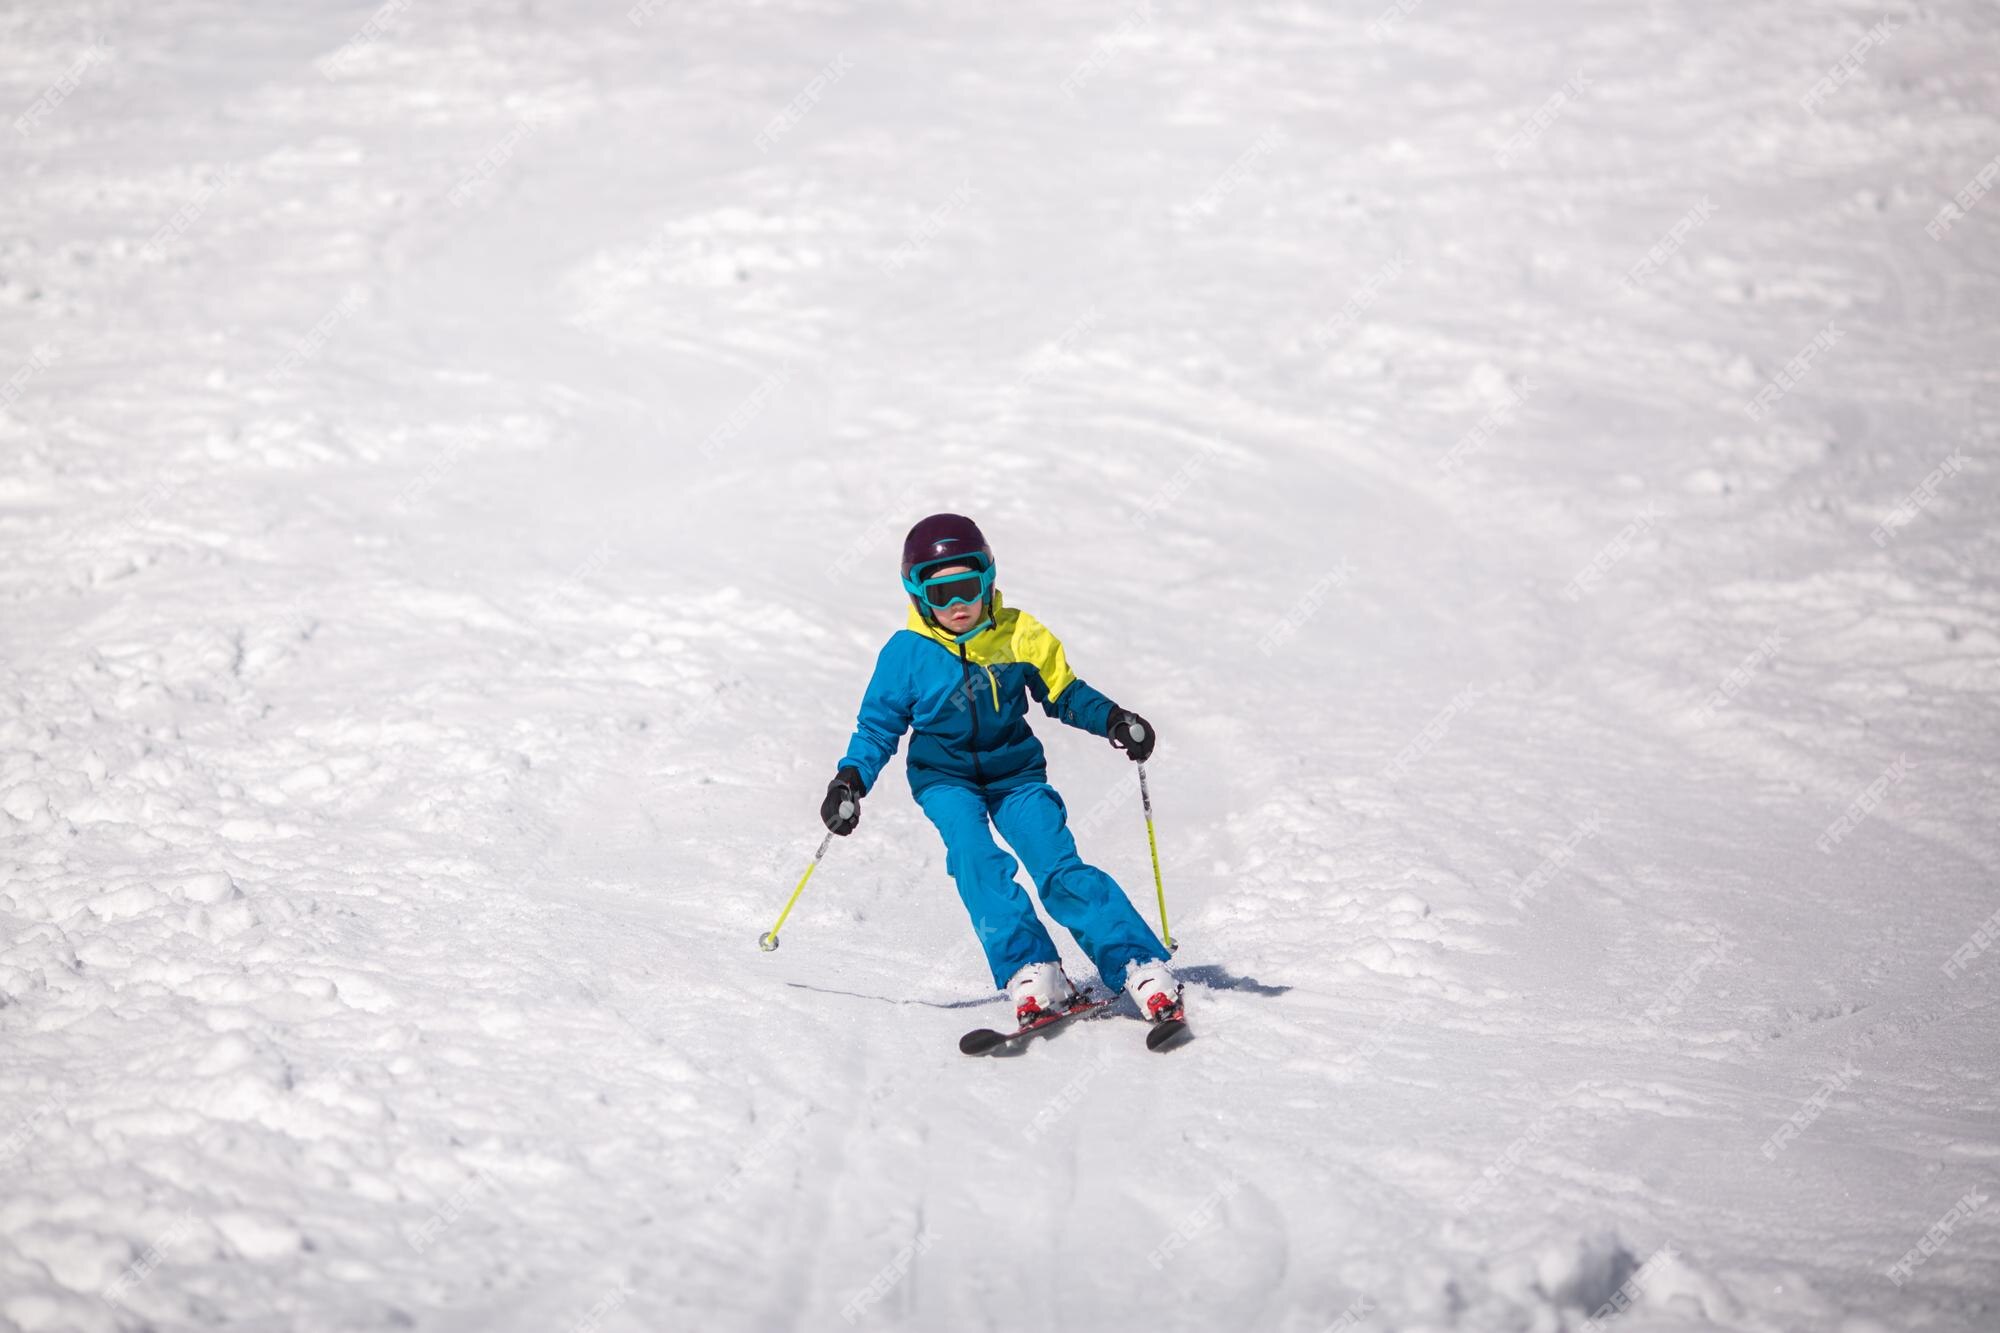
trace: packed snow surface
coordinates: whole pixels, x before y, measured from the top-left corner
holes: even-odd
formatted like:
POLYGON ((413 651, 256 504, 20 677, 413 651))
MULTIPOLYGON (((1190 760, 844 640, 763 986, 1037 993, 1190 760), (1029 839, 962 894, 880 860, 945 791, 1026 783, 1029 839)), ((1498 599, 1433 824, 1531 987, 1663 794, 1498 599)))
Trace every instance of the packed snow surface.
MULTIPOLYGON (((0 11, 0 1330, 1136 1330, 1868 1333, 2000 1329, 2000 197, 2000 12, 1987 0, 1879 7, 1785 1, 1010 4, 87 1, 0 11), (756 949, 822 836, 814 815, 877 649, 905 614, 894 563, 904 529, 937 508, 974 514, 995 542, 1004 592, 1060 633, 1079 675, 1159 726, 1151 782, 1168 905, 1197 1040, 1154 1056, 1130 1013, 1080 1025, 1010 1061, 959 1056, 959 1033, 1007 1019, 898 760, 820 865, 771 954, 756 949)), ((1133 766, 1098 738, 1041 726, 1083 852, 1157 912, 1133 766)))

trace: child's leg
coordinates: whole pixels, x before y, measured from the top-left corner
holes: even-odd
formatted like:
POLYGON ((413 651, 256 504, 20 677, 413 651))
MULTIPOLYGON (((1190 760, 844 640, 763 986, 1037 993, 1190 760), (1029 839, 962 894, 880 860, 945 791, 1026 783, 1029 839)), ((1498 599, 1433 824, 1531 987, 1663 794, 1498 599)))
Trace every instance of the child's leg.
POLYGON ((947 866, 984 949, 997 988, 1004 989, 1016 972, 1031 963, 1059 961, 1058 951, 1026 893, 1014 879, 1017 861, 993 841, 984 798, 970 789, 941 783, 926 788, 917 801, 940 832, 947 850, 947 866))
POLYGON ((1069 931, 1092 960, 1106 984, 1116 990, 1124 984, 1127 969, 1132 963, 1167 959, 1168 951, 1133 907, 1122 888, 1107 873, 1082 861, 1066 824, 1066 810, 1057 791, 1046 784, 1032 784, 1007 793, 993 809, 992 821, 1029 870, 1049 914, 1069 931))

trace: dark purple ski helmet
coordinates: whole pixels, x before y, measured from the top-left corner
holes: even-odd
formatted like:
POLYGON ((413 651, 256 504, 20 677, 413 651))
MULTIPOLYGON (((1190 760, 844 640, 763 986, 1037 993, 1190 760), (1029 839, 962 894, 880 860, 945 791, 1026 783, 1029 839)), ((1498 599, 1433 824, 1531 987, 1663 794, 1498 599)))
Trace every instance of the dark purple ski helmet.
POLYGON ((919 521, 906 536, 902 551, 901 574, 906 587, 915 581, 923 567, 962 559, 990 570, 993 565, 993 557, 982 532, 971 519, 957 514, 941 513, 931 515, 919 521))
MULTIPOLYGON (((927 605, 922 580, 929 568, 962 562, 978 569, 978 596, 983 599, 991 594, 995 573, 995 562, 982 532, 972 520, 958 514, 940 513, 921 519, 905 538, 901 565, 902 581, 912 605, 925 620, 936 624, 934 607, 927 605)), ((947 587, 946 596, 956 592, 963 598, 964 591, 947 587)))

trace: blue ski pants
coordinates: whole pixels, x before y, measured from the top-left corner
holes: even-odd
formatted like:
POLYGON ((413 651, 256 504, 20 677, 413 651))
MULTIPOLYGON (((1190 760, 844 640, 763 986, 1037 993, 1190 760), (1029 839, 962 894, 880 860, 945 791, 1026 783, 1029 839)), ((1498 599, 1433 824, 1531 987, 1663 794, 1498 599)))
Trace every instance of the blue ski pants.
POLYGON ((1082 861, 1066 822, 1066 807, 1054 787, 1039 781, 994 794, 940 781, 925 788, 916 799, 940 833, 947 849, 947 866, 984 949, 996 987, 1003 988, 1019 969, 1034 962, 1059 962, 1058 950, 1014 874, 1024 864, 1049 915, 1070 932, 1111 989, 1121 988, 1131 963, 1167 959, 1168 951, 1136 911, 1117 882, 1101 870, 1082 861), (1019 857, 1019 862, 994 842, 995 828, 1019 857))

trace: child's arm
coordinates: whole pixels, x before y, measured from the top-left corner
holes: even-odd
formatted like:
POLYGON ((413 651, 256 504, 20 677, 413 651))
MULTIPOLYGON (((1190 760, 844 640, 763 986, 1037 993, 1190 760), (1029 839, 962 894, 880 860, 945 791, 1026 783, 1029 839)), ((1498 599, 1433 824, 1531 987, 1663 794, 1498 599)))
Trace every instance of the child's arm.
POLYGON ((830 782, 820 808, 822 823, 833 833, 844 837, 858 828, 861 798, 871 790, 882 769, 898 749, 902 733, 911 725, 913 703, 906 669, 893 656, 897 645, 894 639, 880 652, 859 710, 857 724, 834 779, 830 782))
POLYGON ((1014 644, 1019 659, 1034 668, 1028 688, 1047 714, 1066 724, 1106 738, 1141 762, 1151 754, 1155 739, 1152 728, 1135 714, 1121 708, 1073 673, 1061 643, 1048 628, 1024 613, 1020 614, 1014 644))
POLYGON ((881 770, 897 752, 902 734, 911 726, 913 705, 906 667, 900 660, 895 639, 881 650, 859 709, 857 725, 838 767, 853 771, 861 782, 857 797, 871 791, 881 770))

